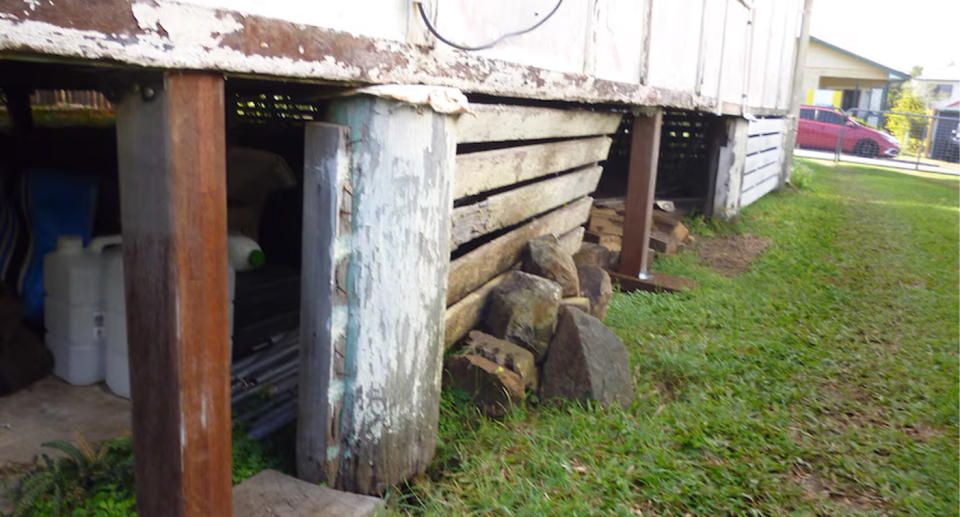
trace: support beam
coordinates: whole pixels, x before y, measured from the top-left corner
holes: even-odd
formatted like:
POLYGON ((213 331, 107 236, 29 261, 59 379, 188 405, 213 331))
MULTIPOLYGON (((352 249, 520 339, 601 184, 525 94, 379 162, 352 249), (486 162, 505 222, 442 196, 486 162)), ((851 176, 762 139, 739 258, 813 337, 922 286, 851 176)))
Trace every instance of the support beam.
POLYGON ((646 272, 649 265, 649 242, 656 182, 663 110, 656 109, 651 115, 636 115, 633 123, 628 174, 625 213, 623 226, 624 230, 620 263, 620 273, 635 278, 642 272, 646 272))
MULTIPOLYGON (((803 89, 807 50, 809 46, 809 37, 813 0, 804 0, 800 34, 796 42, 790 100, 787 113, 787 126, 784 136, 783 146, 784 152, 784 158, 778 186, 782 188, 790 179, 793 168, 793 152, 795 147, 799 115, 799 106, 803 103, 806 93, 803 89)), ((885 88, 882 99, 887 100, 887 92, 885 88)))
POLYGON ((726 220, 736 219, 740 209, 740 201, 748 141, 749 121, 740 117, 723 117, 723 129, 726 133, 724 144, 719 148, 716 163, 716 178, 714 184, 711 216, 726 220))
MULTIPOLYGON (((333 170, 341 166, 329 153, 350 153, 349 251, 336 263, 347 265, 336 278, 337 286, 345 285, 342 299, 328 306, 315 302, 316 314, 304 314, 304 332, 327 332, 331 339, 311 337, 303 341, 310 371, 302 374, 301 400, 314 399, 326 409, 304 408, 309 411, 326 411, 326 415, 310 413, 298 427, 298 474, 309 481, 325 480, 330 487, 361 493, 382 494, 390 485, 425 471, 436 447, 444 332, 444 317, 449 258, 450 227, 456 142, 454 118, 428 108, 364 95, 335 100, 329 108, 331 122, 349 127, 349 148, 324 139, 344 139, 333 131, 306 133, 305 191, 313 191, 320 180, 334 185, 333 170), (337 303, 344 304, 346 311, 338 311, 337 303), (329 370, 329 381, 324 382, 324 372, 329 370)), ((304 250, 319 250, 316 256, 304 256, 304 272, 312 260, 331 261, 319 253, 331 243, 328 234, 309 234, 307 212, 318 211, 317 221, 329 216, 330 195, 321 194, 313 206, 305 206, 304 237, 319 242, 304 242, 304 250)), ((305 280, 303 300, 318 299, 322 292, 305 280)), ((317 284, 330 282, 329 272, 317 284)))
POLYGON ((231 516, 231 446, 227 290, 224 101, 222 76, 212 73, 166 72, 160 80, 124 97, 117 106, 117 127, 130 366, 138 515, 145 517, 231 516))

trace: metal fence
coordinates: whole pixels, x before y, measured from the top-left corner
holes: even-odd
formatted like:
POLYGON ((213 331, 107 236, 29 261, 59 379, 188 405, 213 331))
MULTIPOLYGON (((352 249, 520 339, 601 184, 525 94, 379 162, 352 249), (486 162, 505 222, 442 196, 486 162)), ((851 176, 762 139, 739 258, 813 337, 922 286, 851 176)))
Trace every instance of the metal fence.
POLYGON ((956 109, 935 110, 930 114, 922 114, 860 109, 841 110, 830 106, 800 106, 795 155, 840 161, 952 174, 960 174, 960 116, 956 109))

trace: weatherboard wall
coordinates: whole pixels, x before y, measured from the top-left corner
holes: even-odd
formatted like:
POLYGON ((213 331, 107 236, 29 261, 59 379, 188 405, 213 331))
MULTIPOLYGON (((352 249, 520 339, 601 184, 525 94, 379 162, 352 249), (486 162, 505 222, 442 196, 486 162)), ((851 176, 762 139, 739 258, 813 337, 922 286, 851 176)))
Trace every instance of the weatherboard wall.
MULTIPOLYGON (((669 106, 731 114, 782 114, 788 106, 787 98, 801 17, 801 0, 564 0, 552 18, 535 30, 479 52, 462 52, 439 42, 427 33, 414 2, 403 0, 317 3, 309 0, 258 2, 251 0, 127 0, 35 2, 0 1, 0 53, 13 58, 41 55, 161 68, 206 69, 238 74, 371 84, 419 83, 458 87, 464 91, 522 98, 669 106)), ((554 0, 507 1, 426 0, 423 4, 440 33, 460 43, 482 43, 537 22, 556 5, 554 0)))

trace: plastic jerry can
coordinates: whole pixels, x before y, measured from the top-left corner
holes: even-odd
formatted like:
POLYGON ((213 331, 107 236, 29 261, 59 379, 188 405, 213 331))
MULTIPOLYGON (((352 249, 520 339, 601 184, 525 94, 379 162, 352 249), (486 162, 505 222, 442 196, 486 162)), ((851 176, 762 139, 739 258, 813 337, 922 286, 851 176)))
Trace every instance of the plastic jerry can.
POLYGON ((119 236, 96 237, 85 249, 79 236, 65 235, 58 238, 56 249, 44 256, 44 322, 47 332, 45 338, 46 343, 54 355, 54 373, 71 384, 82 385, 92 384, 104 378, 104 296, 101 286, 103 252, 106 247, 119 242, 119 236))
MULTIPOLYGON (((118 249, 110 249, 104 255, 105 272, 103 276, 105 299, 105 334, 106 338, 105 355, 106 359, 105 376, 106 382, 111 391, 118 395, 126 398, 130 397, 129 350, 125 309, 125 294, 122 251, 118 249)), ((233 301, 235 286, 234 272, 228 261, 228 313, 230 333, 232 336, 233 301)))

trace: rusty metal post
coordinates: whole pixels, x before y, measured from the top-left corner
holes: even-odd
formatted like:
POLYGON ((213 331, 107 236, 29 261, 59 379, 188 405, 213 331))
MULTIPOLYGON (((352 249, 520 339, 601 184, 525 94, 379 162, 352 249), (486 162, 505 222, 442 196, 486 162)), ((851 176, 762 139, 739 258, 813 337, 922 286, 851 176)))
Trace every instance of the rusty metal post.
POLYGON ((223 79, 218 73, 168 72, 158 81, 124 97, 116 110, 130 367, 138 515, 145 517, 225 517, 231 515, 231 448, 226 241, 226 198, 223 79))

